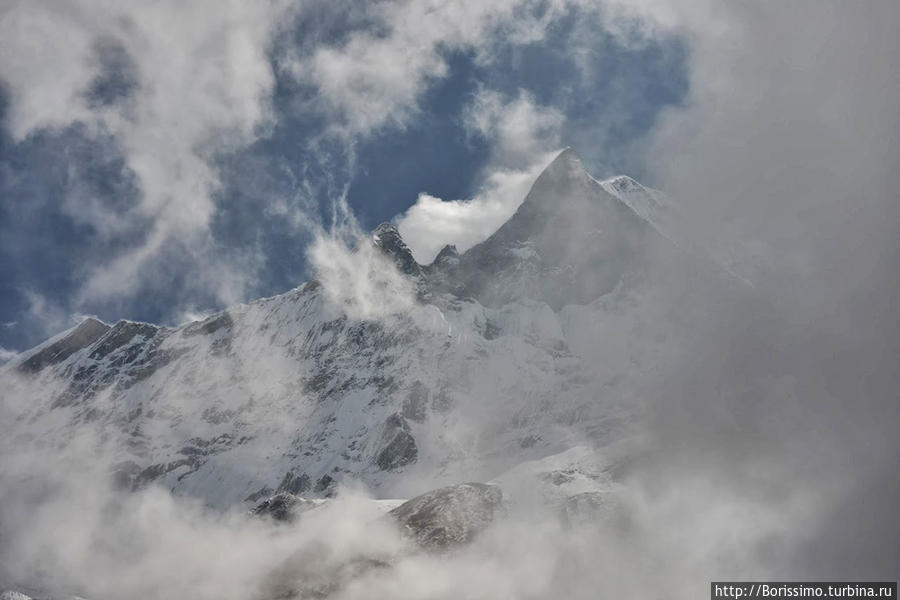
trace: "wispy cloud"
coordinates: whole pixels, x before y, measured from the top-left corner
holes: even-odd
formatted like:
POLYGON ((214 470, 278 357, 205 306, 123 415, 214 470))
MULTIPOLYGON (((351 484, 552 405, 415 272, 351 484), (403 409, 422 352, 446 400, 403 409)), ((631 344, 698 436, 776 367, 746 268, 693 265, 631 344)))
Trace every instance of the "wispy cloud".
POLYGON ((553 19, 564 2, 549 3, 540 11, 537 3, 526 0, 506 0, 488 3, 466 0, 460 2, 393 2, 371 5, 366 14, 376 25, 354 33, 339 44, 322 46, 307 55, 297 56, 289 63, 289 68, 298 81, 316 86, 318 108, 327 115, 332 133, 349 139, 374 132, 389 126, 402 127, 418 112, 421 96, 431 83, 448 75, 447 56, 454 51, 472 51, 483 61, 489 61, 497 43, 513 44, 533 42, 542 38, 547 24, 553 19))
POLYGON ((242 272, 221 264, 210 264, 209 225, 215 208, 212 196, 219 183, 212 161, 217 153, 241 147, 255 140, 273 122, 269 103, 275 79, 267 53, 273 34, 291 12, 285 2, 263 2, 250 5, 238 2, 159 3, 137 6, 99 0, 84 0, 62 6, 49 2, 18 2, 7 6, 0 22, 0 45, 5 56, 16 57, 0 65, 0 77, 9 87, 11 102, 5 125, 17 142, 38 131, 62 129, 78 122, 99 135, 108 136, 124 157, 126 168, 135 176, 140 191, 138 204, 118 211, 99 206, 89 194, 80 194, 77 184, 68 190, 68 212, 106 238, 127 235, 138 223, 146 234, 117 255, 87 267, 79 296, 83 303, 126 296, 151 283, 161 252, 175 241, 196 260, 195 272, 215 267, 226 272, 222 285, 206 281, 223 300, 234 301, 240 294, 242 272))
POLYGON ((0 363, 4 363, 14 358, 18 355, 18 352, 10 350, 8 350, 0 345, 0 363))
POLYGON ((419 262, 429 263, 445 244, 454 244, 461 252, 487 238, 515 212, 539 173, 550 161, 559 148, 561 127, 565 117, 556 109, 537 105, 531 96, 521 91, 516 97, 506 98, 498 92, 482 89, 464 113, 464 124, 469 135, 482 137, 491 145, 490 161, 483 169, 483 182, 479 191, 473 198, 465 200, 443 200, 426 193, 420 194, 415 204, 398 218, 398 228, 419 262))
POLYGON ((896 110, 900 81, 893 57, 900 53, 900 42, 893 32, 900 23, 900 9, 895 3, 808 3, 730 4, 695 2, 660 9, 650 1, 637 8, 657 26, 677 30, 690 41, 690 94, 684 105, 666 110, 650 137, 647 165, 660 186, 684 203, 694 238, 754 247, 768 263, 758 274, 755 293, 766 304, 762 314, 726 302, 708 316, 712 325, 675 361, 661 389, 651 436, 663 447, 675 450, 648 473, 648 485, 669 487, 672 500, 684 493, 685 474, 720 482, 721 493, 759 493, 764 506, 775 507, 783 489, 816 501, 819 518, 794 536, 795 546, 782 545, 785 576, 804 571, 820 578, 836 572, 862 577, 887 572, 897 555, 893 514, 898 497, 896 370, 890 363, 898 351, 897 305, 900 288, 890 256, 898 256, 900 207, 897 201, 900 112, 896 110))

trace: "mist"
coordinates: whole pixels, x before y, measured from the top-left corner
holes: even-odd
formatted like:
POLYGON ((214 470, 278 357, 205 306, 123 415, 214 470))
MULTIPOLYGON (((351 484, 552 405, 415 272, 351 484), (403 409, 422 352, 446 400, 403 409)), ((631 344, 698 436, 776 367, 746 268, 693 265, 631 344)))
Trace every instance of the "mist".
MULTIPOLYGON (((637 598, 706 596, 712 580, 893 580, 900 560, 900 443, 895 432, 900 421, 900 288, 895 265, 900 256, 900 112, 897 108, 900 10, 895 3, 685 3, 669 8, 641 2, 606 6, 611 23, 639 24, 644 35, 683 35, 689 48, 689 96, 663 112, 637 145, 648 184, 672 198, 675 245, 648 243, 640 257, 642 294, 552 311, 545 303, 524 303, 513 316, 501 308, 426 304, 398 263, 385 256, 338 197, 333 227, 316 229, 307 254, 323 305, 303 304, 303 317, 281 314, 263 301, 228 312, 239 323, 223 355, 213 341, 182 371, 175 371, 163 407, 180 413, 186 437, 212 438, 219 430, 189 431, 190 419, 210 408, 238 415, 248 434, 238 471, 222 462, 204 474, 244 485, 216 501, 203 497, 205 483, 181 485, 174 475, 140 488, 123 488, 114 476, 124 457, 162 459, 162 449, 135 449, 117 422, 133 408, 100 395, 113 417, 98 423, 77 402, 56 407, 68 384, 48 373, 30 379, 4 365, 0 420, 0 586, 42 597, 127 598, 637 598), (289 445, 329 425, 309 387, 317 365, 297 362, 293 348, 270 355, 271 341, 319 313, 372 339, 397 338, 436 350, 416 354, 411 369, 447 388, 456 412, 445 421, 412 423, 419 460, 385 483, 370 473, 340 480, 332 497, 288 524, 251 514, 242 499, 290 469, 289 445), (493 482, 503 490, 503 513, 470 543, 439 554, 415 546, 386 514, 388 507, 441 485, 465 481, 493 482), (517 448, 514 461, 499 452, 501 427, 525 414, 551 412, 574 392, 542 372, 544 353, 560 352, 560 341, 593 374, 584 385, 585 405, 614 415, 603 437, 590 436, 575 417, 546 433, 547 446, 517 448), (584 472, 603 485, 601 507, 571 513, 542 497, 533 472, 584 472), (490 323, 533 342, 504 346, 500 358, 463 359, 490 323), (214 398, 197 398, 192 385, 196 364, 207 364, 214 398), (532 388, 552 399, 541 404, 509 393, 532 388), (591 330, 573 330, 584 314, 599 315, 591 330), (440 348, 452 348, 463 358, 441 362, 440 348), (530 372, 508 366, 524 356, 530 372), (256 329, 272 317, 276 327, 256 329)), ((415 256, 433 257, 444 242, 476 247, 522 199, 492 198, 490 185, 467 204, 424 196, 396 219, 415 256), (474 235, 465 225, 483 211, 493 220, 474 235)), ((492 164, 532 174, 560 144, 559 115, 537 120, 529 111, 528 152, 511 163, 495 152, 492 164)), ((388 428, 365 411, 376 401, 354 397, 344 404, 367 432, 361 452, 370 452, 388 428)), ((582 251, 568 230, 551 240, 570 256, 582 251)), ((590 282, 606 276, 599 266, 578 276, 590 282)), ((319 472, 338 473, 326 456, 319 472)), ((365 343, 350 358, 365 357, 365 343)))
POLYGON ((853 8, 830 4, 695 6, 678 15, 693 41, 691 102, 664 115, 650 144, 650 163, 656 184, 689 208, 691 234, 733 254, 735 243, 751 249, 730 264, 749 276, 762 307, 750 311, 726 302, 713 308, 696 346, 688 348, 670 367, 649 432, 667 453, 645 479, 662 478, 672 486, 686 474, 775 514, 803 513, 758 549, 763 562, 781 579, 868 578, 889 576, 898 559, 896 516, 898 453, 895 431, 899 407, 896 376, 898 280, 891 265, 898 255, 900 205, 897 201, 898 112, 894 100, 900 91, 900 76, 889 58, 898 52, 897 38, 888 33, 900 14, 894 5, 874 2, 853 8))

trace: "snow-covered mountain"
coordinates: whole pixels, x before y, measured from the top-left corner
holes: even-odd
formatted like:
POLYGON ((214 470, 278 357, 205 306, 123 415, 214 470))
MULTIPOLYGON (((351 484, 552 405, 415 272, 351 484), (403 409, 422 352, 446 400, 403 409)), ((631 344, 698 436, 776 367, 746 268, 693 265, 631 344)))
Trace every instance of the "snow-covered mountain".
POLYGON ((234 307, 175 329, 127 321, 109 325, 90 318, 2 367, 7 444, 53 444, 61 448, 88 427, 110 442, 116 455, 115 479, 121 487, 140 488, 154 482, 217 507, 256 502, 280 490, 309 497, 327 497, 342 483, 360 482, 380 497, 407 497, 442 484, 495 478, 524 462, 544 460, 584 444, 613 447, 640 409, 639 384, 689 327, 692 290, 723 281, 713 262, 698 257, 690 282, 666 272, 665 265, 686 252, 662 232, 666 199, 626 177, 594 181, 571 150, 564 151, 542 173, 516 213, 487 240, 460 255, 451 245, 443 249, 431 265, 419 265, 393 225, 379 225, 369 243, 355 249, 347 272, 323 273, 285 294, 234 307), (676 306, 687 310, 671 318, 676 306), (346 286, 347 277, 363 280, 346 286))

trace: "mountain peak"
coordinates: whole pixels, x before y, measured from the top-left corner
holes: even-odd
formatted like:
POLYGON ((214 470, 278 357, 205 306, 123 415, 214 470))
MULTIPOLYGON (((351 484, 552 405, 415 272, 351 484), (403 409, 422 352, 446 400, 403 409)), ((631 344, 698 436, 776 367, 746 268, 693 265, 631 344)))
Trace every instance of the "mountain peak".
POLYGON ((459 253, 455 245, 449 244, 443 247, 437 255, 432 264, 441 264, 454 262, 458 262, 459 258, 459 253))
POLYGON ((541 177, 548 176, 557 177, 583 173, 585 169, 580 159, 571 147, 565 147, 542 172, 541 177))
POLYGON ((664 194, 656 190, 647 187, 626 175, 620 175, 598 182, 603 189, 621 201, 643 219, 651 223, 656 223, 663 217, 667 207, 667 203, 664 194))
POLYGON ((60 363, 79 350, 92 344, 100 338, 110 330, 110 326, 92 317, 86 317, 78 325, 44 344, 38 347, 36 351, 19 365, 19 370, 30 373, 36 373, 47 366, 60 363))
POLYGON ((647 245, 656 242, 648 222, 617 195, 611 194, 587 172, 575 152, 567 147, 545 168, 514 215, 489 238, 463 255, 461 272, 466 279, 463 292, 490 306, 497 306, 522 297, 545 302, 556 310, 568 303, 587 304, 617 288, 622 281, 641 271, 647 245))
POLYGON ((645 190, 644 186, 643 186, 631 177, 626 175, 618 175, 599 182, 605 188, 611 188, 616 191, 621 192, 627 192, 635 190, 645 190))
POLYGON ((404 273, 408 275, 416 275, 421 273, 421 267, 414 258, 409 248, 403 240, 396 226, 387 222, 383 222, 377 226, 373 234, 373 242, 378 247, 387 255, 392 258, 396 266, 404 273))
POLYGON ((535 181, 529 193, 523 202, 521 210, 537 209, 543 211, 557 209, 550 206, 538 207, 534 205, 539 198, 538 204, 546 204, 548 200, 552 200, 551 205, 555 205, 561 200, 575 196, 579 196, 583 193, 574 191, 579 188, 589 187, 594 180, 586 170, 579 157, 571 147, 567 147, 560 152, 541 173, 535 181))
POLYGON ((373 235, 377 244, 383 236, 394 237, 400 238, 399 232, 396 226, 389 222, 382 222, 374 229, 373 235))

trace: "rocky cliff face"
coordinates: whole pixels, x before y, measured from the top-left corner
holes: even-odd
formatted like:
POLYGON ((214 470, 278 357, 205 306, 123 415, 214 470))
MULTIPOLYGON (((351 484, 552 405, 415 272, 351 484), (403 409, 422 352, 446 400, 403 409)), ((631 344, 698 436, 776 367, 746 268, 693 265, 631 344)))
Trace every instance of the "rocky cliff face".
POLYGON ((2 376, 11 419, 6 444, 52 439, 62 447, 87 425, 113 444, 117 457, 116 482, 135 489, 154 482, 214 505, 253 504, 277 491, 326 498, 344 481, 360 481, 379 495, 405 495, 452 481, 489 478, 525 460, 535 460, 568 449, 576 439, 607 443, 623 430, 636 409, 634 381, 667 349, 668 328, 655 319, 650 258, 682 251, 654 226, 654 211, 663 209, 658 196, 630 180, 597 182, 586 173, 574 153, 565 150, 538 179, 515 215, 486 241, 461 255, 450 245, 429 265, 418 265, 394 226, 379 225, 370 243, 408 283, 413 297, 405 309, 367 318, 352 315, 318 277, 285 294, 252 302, 174 329, 124 320, 111 326, 90 319, 3 367, 2 376))

